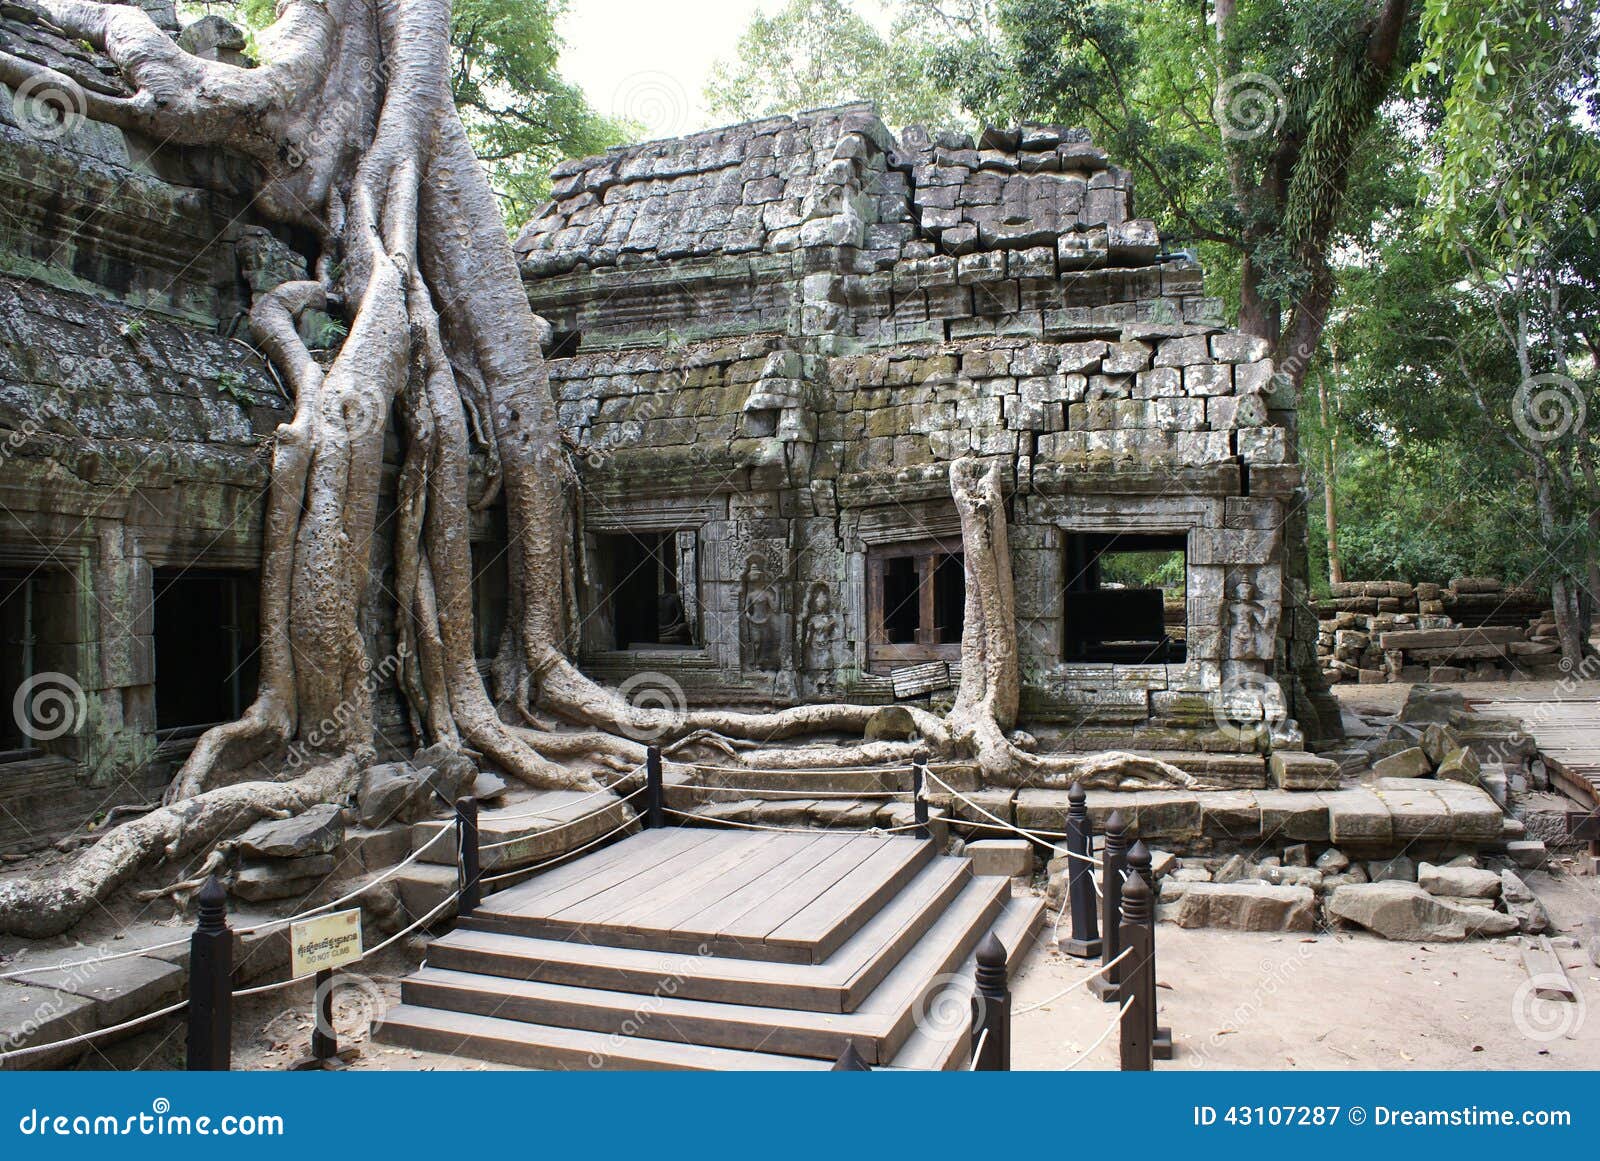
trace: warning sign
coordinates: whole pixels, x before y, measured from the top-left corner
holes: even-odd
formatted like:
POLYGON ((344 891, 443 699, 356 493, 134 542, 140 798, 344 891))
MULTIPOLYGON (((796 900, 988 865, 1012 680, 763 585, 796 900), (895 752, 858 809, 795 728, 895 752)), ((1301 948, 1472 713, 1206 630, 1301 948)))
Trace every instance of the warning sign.
POLYGON ((291 975, 298 977, 343 966, 358 961, 363 953, 360 909, 352 909, 293 923, 290 929, 292 952, 291 975))

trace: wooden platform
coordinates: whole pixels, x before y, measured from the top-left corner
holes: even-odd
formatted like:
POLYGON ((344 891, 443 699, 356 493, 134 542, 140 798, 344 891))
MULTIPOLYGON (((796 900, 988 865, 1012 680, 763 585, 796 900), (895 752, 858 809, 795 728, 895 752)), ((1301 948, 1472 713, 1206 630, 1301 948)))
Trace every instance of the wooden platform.
POLYGON ((1600 699, 1588 697, 1548 698, 1524 698, 1508 695, 1490 699, 1468 696, 1473 708, 1485 714, 1520 719, 1542 754, 1564 778, 1568 792, 1585 798, 1590 805, 1600 805, 1600 699))
POLYGON ((935 854, 934 843, 916 838, 819 831, 784 833, 685 827, 645 831, 490 897, 472 918, 431 946, 425 965, 403 984, 402 1005, 388 1013, 376 1035, 385 1042, 539 1068, 827 1068, 850 1042, 870 1064, 914 1068, 963 1066, 971 1035, 963 1014, 970 998, 973 950, 993 928, 1016 960, 1026 951, 1043 909, 1037 899, 1011 899, 1009 879, 974 876, 969 860, 935 854))

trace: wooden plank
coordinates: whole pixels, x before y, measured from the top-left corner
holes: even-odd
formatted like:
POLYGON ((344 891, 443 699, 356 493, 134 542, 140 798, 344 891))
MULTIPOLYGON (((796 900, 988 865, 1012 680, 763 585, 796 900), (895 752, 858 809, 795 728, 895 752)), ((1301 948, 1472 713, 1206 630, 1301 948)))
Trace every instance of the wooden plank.
POLYGON ((536 1069, 591 1071, 599 1060, 602 1068, 641 1070, 714 1070, 721 1071, 830 1070, 831 1062, 652 1040, 619 1037, 579 1030, 533 1025, 493 1017, 441 1011, 402 1004, 386 1013, 374 1036, 379 1042, 450 1055, 468 1055, 474 1058, 536 1069))
POLYGON ((877 910, 874 904, 886 903, 885 892, 891 897, 932 854, 929 842, 916 839, 885 839, 856 869, 771 930, 764 939, 769 942, 818 945, 850 917, 863 909, 877 910))
POLYGON ((834 835, 818 831, 814 841, 750 883, 722 899, 710 902, 698 911, 679 922, 677 930, 715 936, 721 934, 726 925, 771 896, 779 883, 796 880, 849 841, 849 836, 834 835))
POLYGON ((817 834, 774 834, 756 853, 739 856, 739 863, 730 871, 722 874, 709 884, 698 884, 692 890, 679 892, 677 899, 663 899, 658 907, 646 914, 622 916, 618 921, 632 924, 639 930, 677 930, 690 917, 741 890, 816 841, 817 834))
POLYGON ((559 908, 636 874, 654 860, 703 841, 702 834, 687 828, 665 828, 648 831, 560 868, 529 883, 491 897, 484 910, 490 913, 517 916, 549 914, 552 908, 559 908))
POLYGON ((666 925, 656 922, 643 923, 644 919, 676 904, 681 906, 686 895, 692 897, 704 891, 722 892, 721 881, 728 878, 743 879, 749 864, 759 863, 775 839, 788 836, 755 832, 734 832, 721 841, 699 848, 700 856, 697 862, 654 889, 634 896, 597 919, 607 927, 632 930, 659 929, 666 925))
POLYGON ((765 944, 768 933, 802 909, 834 884, 847 877, 871 855, 879 840, 857 837, 855 841, 846 843, 799 878, 782 887, 774 894, 724 926, 718 934, 734 939, 765 944))
POLYGON ((1565 968, 1547 936, 1540 936, 1537 943, 1525 940, 1523 946, 1523 964, 1538 998, 1553 1001, 1577 1002, 1578 996, 1566 973, 1565 968))
POLYGON ((587 892, 557 908, 545 908, 544 917, 566 923, 584 925, 599 922, 607 915, 676 876, 689 870, 721 846, 729 837, 726 832, 717 832, 707 829, 701 835, 693 836, 679 848, 669 853, 654 852, 653 858, 636 860, 625 875, 599 890, 587 892))

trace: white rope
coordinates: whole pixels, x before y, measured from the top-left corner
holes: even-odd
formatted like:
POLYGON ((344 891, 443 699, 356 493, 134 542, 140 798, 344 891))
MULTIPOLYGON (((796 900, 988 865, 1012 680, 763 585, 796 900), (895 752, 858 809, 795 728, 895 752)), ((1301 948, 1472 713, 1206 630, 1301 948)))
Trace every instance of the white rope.
POLYGON ((1075 1069, 1092 1055, 1119 1026, 1122 1018, 1135 1000, 1131 996, 1122 1006, 1108 1027, 1094 1043, 1076 1059, 1059 1071, 1070 1071, 1075 1069))
POLYGON ((685 790, 700 790, 760 796, 812 799, 845 798, 855 799, 908 797, 913 793, 909 790, 890 791, 811 791, 734 787, 711 785, 702 783, 681 788, 685 790))
POLYGON ((1101 975, 1113 967, 1132 952, 1132 947, 1124 949, 1110 961, 1099 966, 1065 988, 1045 999, 1021 1008, 1015 1009, 1013 1015, 1025 1014, 1039 1009, 1063 997, 1078 988, 1086 985, 1097 976, 1101 975))
POLYGON ((0 1062, 7 1061, 73 1046, 80 1043, 87 1043, 114 1033, 121 1032, 175 1013, 187 1006, 188 1000, 183 1000, 166 1008, 145 1014, 116 1025, 47 1044, 31 1046, 0 1053, 0 1062))
MULTIPOLYGON (((687 819, 751 830, 804 834, 837 833, 841 830, 853 830, 856 828, 838 828, 834 830, 823 827, 789 827, 740 821, 667 808, 665 812, 687 819)), ((919 829, 920 824, 912 823, 887 827, 875 826, 860 829, 859 834, 890 834, 919 829)))
MULTIPOLYGON (((551 816, 539 809, 513 814, 492 813, 489 817, 495 822, 514 821, 525 818, 547 818, 551 816)), ((612 787, 603 787, 565 805, 559 809, 570 808, 596 797, 616 793, 612 787)), ((617 784, 620 784, 643 770, 641 766, 620 777, 617 784)), ((625 802, 649 787, 640 787, 626 796, 619 798, 619 802, 625 802)))
POLYGON ((630 818, 613 829, 582 845, 543 862, 519 868, 493 876, 479 878, 480 886, 486 886, 516 876, 525 876, 566 860, 579 853, 597 845, 616 834, 635 824, 636 820, 630 818))
MULTIPOLYGON (((364 952, 354 963, 360 963, 380 953, 400 940, 428 923, 459 898, 459 890, 452 893, 425 915, 378 945, 364 952)), ((243 998, 275 991, 314 977, 318 973, 314 972, 269 984, 236 991, 232 993, 234 998, 243 998)))
MULTIPOLYGON (((417 860, 442 838, 451 832, 447 826, 404 859, 377 877, 340 897, 292 916, 243 927, 231 928, 236 935, 254 934, 279 928, 332 909, 357 898, 372 888, 392 877, 417 860)), ((181 939, 63 964, 44 964, 0 974, 0 980, 14 979, 43 972, 67 971, 75 968, 146 955, 187 945, 191 937, 186 936, 181 939)))
POLYGON ((990 1031, 989 1027, 985 1027, 982 1031, 977 1042, 972 1051, 970 1064, 967 1071, 977 1071, 978 1062, 990 1031))
MULTIPOLYGON (((1053 839, 1066 837, 1064 833, 1031 831, 1008 822, 984 808, 941 779, 930 771, 928 777, 965 804, 991 820, 1001 828, 1018 834, 1042 845, 1054 847, 1056 843, 1053 839)), ((1098 862, 1094 858, 1066 850, 1067 856, 1091 863, 1098 862)), ((967 825, 980 826, 985 825, 969 821, 967 825)), ((950 820, 959 824, 962 820, 950 820)))
MULTIPOLYGON (((480 855, 485 852, 501 849, 526 842, 529 838, 540 837, 556 833, 563 829, 587 822, 604 815, 616 806, 624 804, 631 798, 648 788, 640 788, 628 796, 602 809, 547 829, 479 847, 480 855)), ((501 817, 496 817, 493 821, 505 821, 501 817)))

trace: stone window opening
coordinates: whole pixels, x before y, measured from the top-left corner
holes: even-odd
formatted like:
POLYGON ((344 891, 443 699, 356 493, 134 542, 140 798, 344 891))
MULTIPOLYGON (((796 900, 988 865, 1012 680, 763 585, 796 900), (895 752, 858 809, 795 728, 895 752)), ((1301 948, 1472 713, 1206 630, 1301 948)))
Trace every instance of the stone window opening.
POLYGON ((34 756, 40 750, 24 728, 23 716, 13 711, 23 687, 37 672, 37 622, 40 598, 38 581, 33 570, 0 569, 0 761, 34 756))
POLYGON ((23 760, 47 754, 74 755, 79 723, 58 716, 55 697, 65 692, 69 699, 78 687, 79 626, 76 581, 72 572, 63 568, 31 565, 0 567, 0 762, 23 760))
POLYGON ((869 664, 877 671, 886 671, 898 665, 934 660, 958 660, 964 623, 965 599, 964 557, 943 542, 931 541, 916 544, 891 546, 873 550, 868 557, 868 604, 869 664))
POLYGON ((1186 654, 1186 592, 1187 546, 1185 534, 1107 534, 1077 533, 1067 537, 1064 595, 1064 660, 1069 663, 1150 664, 1184 662, 1186 654))
POLYGON ((154 571, 153 608, 155 659, 155 710, 157 733, 168 736, 183 735, 239 718, 256 697, 258 677, 259 578, 255 572, 160 567, 154 571))
POLYGON ((618 650, 659 649, 663 648, 694 649, 700 646, 697 550, 697 534, 692 531, 638 531, 596 536, 597 561, 605 589, 599 613, 611 625, 611 646, 618 650))

